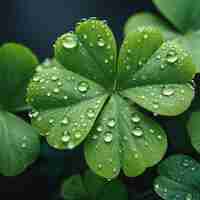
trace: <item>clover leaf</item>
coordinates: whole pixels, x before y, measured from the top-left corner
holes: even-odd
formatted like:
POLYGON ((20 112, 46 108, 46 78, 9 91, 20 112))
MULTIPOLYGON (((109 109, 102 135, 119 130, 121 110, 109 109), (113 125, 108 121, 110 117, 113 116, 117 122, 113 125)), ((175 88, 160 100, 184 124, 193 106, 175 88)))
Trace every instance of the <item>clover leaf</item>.
POLYGON ((127 176, 136 176, 142 174, 145 169, 154 165, 162 159, 167 147, 167 140, 164 131, 159 124, 146 115, 140 110, 140 106, 153 113, 168 116, 178 115, 188 108, 193 98, 194 92, 192 86, 187 82, 192 80, 195 73, 195 67, 192 63, 191 57, 174 42, 163 43, 163 38, 158 30, 150 27, 138 29, 127 36, 123 43, 118 57, 117 58, 115 39, 109 27, 101 20, 90 19, 77 24, 75 32, 70 32, 61 36, 54 45, 56 58, 61 64, 54 60, 46 67, 41 67, 33 78, 28 88, 27 100, 34 108, 32 120, 32 124, 39 129, 40 133, 46 137, 49 144, 58 149, 73 149, 85 140, 84 145, 85 158, 91 169, 99 175, 109 179, 115 178, 119 174, 121 167, 127 176))
POLYGON ((199 126, 200 112, 198 111, 196 111, 192 113, 188 122, 187 127, 191 141, 192 144, 195 149, 200 153, 200 139, 199 126))
POLYGON ((199 200, 200 198, 200 190, 199 186, 200 182, 200 164, 196 161, 190 157, 185 155, 174 155, 168 158, 160 164, 158 169, 159 175, 156 179, 154 184, 154 188, 157 194, 161 197, 166 200, 170 200, 174 199, 181 200, 199 200))
POLYGON ((30 50, 25 47, 21 45, 12 43, 8 43, 0 47, 0 64, 1 68, 0 79, 1 84, 0 85, 1 92, 0 105, 0 173, 7 176, 14 176, 24 171, 24 169, 34 161, 37 157, 39 153, 39 138, 36 130, 32 128, 29 124, 25 122, 21 119, 10 112, 15 112, 26 108, 25 102, 25 98, 26 88, 29 81, 33 74, 34 69, 38 62, 37 59, 30 50))
POLYGON ((62 197, 66 200, 108 200, 112 199, 121 200, 128 200, 128 194, 125 187, 121 181, 119 180, 115 180, 108 182, 98 176, 94 174, 90 171, 88 169, 83 176, 79 175, 74 175, 70 177, 65 180, 62 186, 61 193, 62 197))
POLYGON ((200 39, 200 24, 199 20, 200 8, 200 2, 197 0, 192 1, 184 0, 153 0, 154 3, 158 8, 162 14, 166 17, 166 22, 157 16, 151 13, 140 13, 133 16, 129 19, 125 27, 125 32, 126 34, 139 26, 153 26, 158 28, 162 31, 164 35, 166 40, 174 39, 190 52, 192 56, 193 61, 197 66, 198 73, 200 70, 200 61, 199 57, 200 55, 199 51, 200 39))

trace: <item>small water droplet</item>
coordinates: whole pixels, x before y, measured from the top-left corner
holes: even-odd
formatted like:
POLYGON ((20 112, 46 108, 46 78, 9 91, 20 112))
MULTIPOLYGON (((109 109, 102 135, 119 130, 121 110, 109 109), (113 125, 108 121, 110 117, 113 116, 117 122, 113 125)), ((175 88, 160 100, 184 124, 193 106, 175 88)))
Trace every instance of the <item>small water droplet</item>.
POLYGON ((99 132, 102 132, 103 131, 103 127, 102 126, 98 126, 96 130, 99 132))
POLYGON ((49 122, 49 124, 53 124, 54 120, 55 119, 50 119, 49 122))
POLYGON ((185 198, 185 200, 192 200, 192 194, 188 193, 185 198))
POLYGON ((60 90, 57 88, 56 88, 52 91, 55 93, 59 93, 60 90))
POLYGON ((95 117, 95 111, 92 109, 88 109, 87 114, 88 118, 90 118, 90 119, 95 117))
POLYGON ((103 165, 102 167, 102 164, 98 164, 98 169, 102 169, 103 165))
POLYGON ((67 33, 63 39, 63 44, 62 42, 63 47, 67 49, 71 49, 76 47, 78 43, 77 37, 72 33, 68 33, 68 35, 67 33))
POLYGON ((162 91, 162 94, 165 96, 170 96, 174 94, 174 89, 166 87, 164 87, 162 91))
POLYGON ((134 129, 133 128, 132 133, 135 137, 136 136, 140 137, 141 136, 144 134, 143 130, 140 128, 138 127, 134 129))
POLYGON ((51 79, 53 81, 57 81, 58 79, 58 77, 56 76, 52 76, 51 79))
POLYGON ((63 142, 68 142, 70 140, 70 136, 68 135, 66 135, 64 134, 61 139, 63 142))
POLYGON ((144 34, 144 39, 148 39, 148 34, 144 34))
POLYGON ((105 41, 101 38, 100 38, 97 43, 99 47, 101 47, 105 46, 105 41))
POLYGON ((179 58, 175 55, 168 55, 167 60, 168 63, 172 63, 172 64, 176 62, 178 59, 179 58))
POLYGON ((69 123, 69 119, 65 117, 61 122, 61 124, 66 125, 69 123))
POLYGON ((110 143, 112 141, 113 137, 111 133, 109 132, 107 132, 104 137, 104 141, 107 143, 110 143))
POLYGON ((68 99, 68 96, 65 96, 63 97, 65 101, 66 100, 68 99))
POLYGON ((89 88, 89 86, 87 82, 82 81, 82 83, 81 81, 78 85, 78 90, 83 93, 87 92, 89 88))
POLYGON ((133 121, 131 122, 137 123, 141 121, 141 118, 136 114, 134 114, 131 119, 133 121))
POLYGON ((21 147, 24 148, 28 147, 27 146, 27 144, 26 143, 22 143, 21 147))
POLYGON ((115 119, 110 119, 107 124, 107 126, 112 128, 115 127, 116 123, 115 119))

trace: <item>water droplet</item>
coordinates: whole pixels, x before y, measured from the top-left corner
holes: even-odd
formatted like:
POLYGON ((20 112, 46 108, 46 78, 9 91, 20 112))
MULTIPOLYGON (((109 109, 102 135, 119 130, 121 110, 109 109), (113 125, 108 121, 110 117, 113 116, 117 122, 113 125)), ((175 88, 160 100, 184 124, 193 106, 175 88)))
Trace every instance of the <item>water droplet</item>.
POLYGON ((115 127, 116 123, 115 119, 110 119, 107 124, 107 126, 112 128, 115 127))
POLYGON ((96 130, 99 132, 102 132, 103 131, 103 127, 102 126, 98 126, 96 130))
POLYGON ((47 96, 50 97, 51 95, 50 91, 49 93, 48 91, 47 96))
POLYGON ((153 103, 153 108, 156 109, 160 108, 159 107, 159 104, 156 102, 153 103))
POLYGON ((164 87, 162 91, 162 94, 165 96, 170 96, 174 94, 174 90, 172 88, 164 87))
POLYGON ((39 77, 35 76, 33 79, 34 82, 38 82, 40 80, 39 77))
POLYGON ((83 36, 84 39, 87 39, 87 35, 85 33, 83 36))
POLYGON ((62 86, 62 82, 59 81, 57 84, 58 86, 62 86))
POLYGON ((67 49, 71 49, 76 47, 78 43, 77 37, 72 33, 68 33, 68 35, 67 33, 63 39, 63 44, 62 42, 63 47, 67 49))
POLYGON ((63 135, 61 139, 63 142, 68 142, 70 140, 70 136, 68 135, 63 135))
POLYGON ((49 122, 49 124, 53 124, 54 120, 55 119, 50 119, 49 122))
POLYGON ((34 118, 38 117, 39 113, 38 111, 34 111, 36 112, 33 112, 32 111, 31 116, 34 118))
POLYGON ((104 137, 104 141, 107 143, 110 143, 112 141, 113 137, 111 133, 109 132, 107 132, 104 137))
POLYGON ((134 136, 138 136, 139 137, 143 135, 144 133, 142 129, 138 127, 136 128, 133 130, 132 129, 132 133, 134 136))
POLYGON ((98 169, 102 169, 103 165, 102 167, 102 164, 98 164, 98 169))
POLYGON ((101 47, 105 46, 105 42, 102 38, 100 39, 99 39, 97 43, 99 47, 101 47))
POLYGON ((104 64, 106 64, 110 63, 109 62, 108 58, 107 60, 106 58, 104 62, 106 63, 104 64))
POLYGON ((95 133, 92 137, 92 139, 96 140, 98 137, 95 133))
POLYGON ((78 133, 75 133, 75 138, 78 139, 81 137, 81 133, 80 132, 76 132, 78 133))
POLYGON ((161 137, 163 136, 159 135, 156 137, 160 140, 163 138, 161 137))
POLYGON ((92 109, 88 109, 87 114, 88 118, 90 118, 90 119, 95 117, 95 111, 92 109))
POLYGON ((78 85, 78 90, 83 93, 87 92, 89 88, 89 86, 87 82, 82 81, 82 83, 81 81, 78 85))
POLYGON ((69 148, 67 149, 73 149, 75 146, 73 142, 69 142, 67 147, 69 148))
POLYGON ((21 147, 24 148, 28 147, 27 146, 27 144, 26 143, 22 143, 21 147))
POLYGON ((61 122, 61 124, 66 125, 69 123, 69 119, 65 117, 61 122))
POLYGON ((63 97, 65 101, 66 100, 68 99, 68 96, 65 96, 63 97))
POLYGON ((52 91, 55 93, 59 93, 60 90, 57 88, 56 88, 52 91))
POLYGON ((144 39, 148 39, 148 34, 144 34, 144 39))
POLYGON ((175 55, 170 55, 167 57, 167 61, 168 63, 172 63, 172 64, 176 62, 178 59, 179 58, 175 55))
POLYGON ((185 198, 185 200, 192 200, 192 194, 188 193, 185 198))
POLYGON ((133 121, 131 122, 137 123, 141 121, 141 118, 136 114, 134 114, 131 119, 133 121))
POLYGON ((58 77, 56 76, 52 76, 51 79, 53 81, 57 81, 58 79, 58 77))

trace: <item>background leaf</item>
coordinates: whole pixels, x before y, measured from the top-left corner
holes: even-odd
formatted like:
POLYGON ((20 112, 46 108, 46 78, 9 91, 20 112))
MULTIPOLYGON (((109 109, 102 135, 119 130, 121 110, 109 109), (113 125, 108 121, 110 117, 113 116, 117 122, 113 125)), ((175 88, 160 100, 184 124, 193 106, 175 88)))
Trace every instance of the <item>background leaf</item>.
POLYGON ((191 158, 191 157, 183 155, 175 155, 170 157, 161 163, 158 170, 160 175, 155 181, 154 187, 156 192, 164 199, 166 200, 170 200, 176 198, 176 199, 197 200, 200 198, 199 183, 200 185, 200 164, 196 161, 191 158))
POLYGON ((200 29, 199 13, 200 15, 200 2, 197 0, 193 0, 192 2, 187 0, 167 0, 169 1, 163 0, 153 0, 153 1, 155 4, 163 14, 167 17, 169 21, 177 27, 180 31, 184 33, 188 31, 200 29))
POLYGON ((191 140, 191 142, 194 148, 200 153, 200 134, 199 130, 200 130, 199 128, 200 124, 199 125, 200 119, 200 112, 198 111, 192 113, 187 125, 187 127, 191 140))
POLYGON ((1 68, 0 79, 0 91, 1 89, 0 103, 4 108, 5 109, 11 111, 23 110, 24 109, 26 105, 25 101, 26 89, 27 85, 33 74, 36 66, 38 63, 38 61, 34 54, 27 48, 19 44, 11 43, 7 43, 0 47, 0 64, 1 68))
POLYGON ((21 173, 31 164, 35 161, 39 154, 40 146, 38 132, 25 122, 12 114, 5 111, 1 111, 0 114, 0 169, 0 173, 6 176, 15 176, 21 173))

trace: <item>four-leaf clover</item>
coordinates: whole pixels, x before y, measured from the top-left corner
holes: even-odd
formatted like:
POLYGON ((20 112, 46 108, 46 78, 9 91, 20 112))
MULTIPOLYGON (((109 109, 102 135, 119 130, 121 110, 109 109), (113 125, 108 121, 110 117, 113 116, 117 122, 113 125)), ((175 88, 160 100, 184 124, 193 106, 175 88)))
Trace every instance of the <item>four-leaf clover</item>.
POLYGON ((160 161, 165 153, 167 146, 167 139, 164 131, 159 124, 143 113, 143 108, 157 115, 174 116, 183 112, 189 107, 194 95, 193 87, 189 84, 195 73, 195 67, 192 63, 191 57, 174 42, 163 43, 163 37, 157 29, 149 27, 136 29, 125 38, 118 56, 114 36, 105 22, 93 19, 78 23, 74 32, 70 32, 63 35, 55 42, 55 60, 51 61, 48 66, 41 65, 38 69, 29 86, 27 98, 28 102, 34 109, 32 115, 32 124, 39 129, 41 135, 45 136, 49 144, 57 149, 73 149, 85 140, 84 145, 84 152, 87 163, 92 170, 99 175, 109 179, 115 178, 119 174, 121 167, 127 176, 136 176, 142 174, 145 169, 154 165, 160 161))

